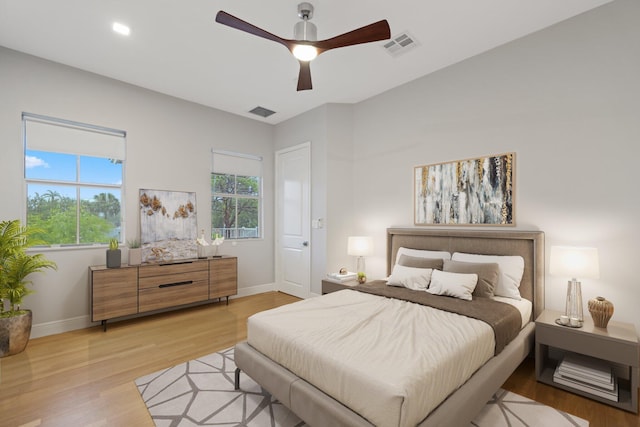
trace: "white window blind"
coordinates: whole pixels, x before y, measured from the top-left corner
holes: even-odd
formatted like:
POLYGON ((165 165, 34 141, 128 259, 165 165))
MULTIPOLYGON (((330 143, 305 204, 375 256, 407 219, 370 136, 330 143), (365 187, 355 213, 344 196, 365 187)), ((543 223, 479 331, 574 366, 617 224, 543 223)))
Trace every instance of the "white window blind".
POLYGON ((216 173, 241 175, 242 176, 256 176, 260 177, 262 174, 262 157, 247 154, 223 151, 212 150, 212 171, 216 173))
POLYGON ((57 120, 53 120, 40 116, 24 114, 26 148, 30 150, 55 152, 113 159, 118 160, 125 160, 125 132, 111 129, 82 125, 72 122, 57 120))

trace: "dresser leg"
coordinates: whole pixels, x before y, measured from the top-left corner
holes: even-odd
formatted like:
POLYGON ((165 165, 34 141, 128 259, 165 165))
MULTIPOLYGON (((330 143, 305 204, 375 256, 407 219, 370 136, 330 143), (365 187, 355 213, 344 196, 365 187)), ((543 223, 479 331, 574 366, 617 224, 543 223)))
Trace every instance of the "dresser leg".
POLYGON ((240 372, 241 372, 240 368, 236 368, 235 373, 235 379, 234 388, 235 390, 239 390, 240 388, 240 372))
POLYGON ((107 330, 107 320, 105 319, 101 321, 102 327, 103 325, 103 332, 106 332, 107 330))

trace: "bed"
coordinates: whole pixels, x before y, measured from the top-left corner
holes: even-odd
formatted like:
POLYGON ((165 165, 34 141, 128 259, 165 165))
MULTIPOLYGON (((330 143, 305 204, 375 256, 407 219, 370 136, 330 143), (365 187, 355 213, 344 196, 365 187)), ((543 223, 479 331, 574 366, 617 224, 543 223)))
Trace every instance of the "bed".
MULTIPOLYGON (((296 360, 284 362, 271 353, 271 349, 282 354, 291 353, 299 359, 299 349, 283 347, 281 343, 270 338, 258 339, 264 331, 250 324, 249 340, 235 345, 236 387, 240 387, 240 371, 246 373, 311 426, 361 426, 382 425, 457 426, 467 425, 530 352, 533 346, 534 319, 544 310, 544 233, 536 231, 477 231, 437 230, 409 228, 389 228, 387 232, 387 273, 392 274, 400 248, 457 253, 523 257, 524 269, 519 288, 520 295, 531 303, 529 313, 511 341, 498 351, 498 339, 495 340, 496 353, 473 363, 479 363, 479 368, 471 367, 472 371, 436 402, 430 402, 424 415, 420 415, 423 398, 414 398, 398 405, 398 414, 388 422, 381 408, 392 410, 397 396, 384 396, 384 388, 392 389, 381 372, 358 372, 356 378, 346 380, 335 386, 337 391, 327 389, 322 376, 316 373, 330 370, 335 377, 346 377, 360 368, 356 353, 342 360, 320 351, 304 354, 305 361, 296 364, 296 360), (367 398, 369 409, 359 406, 364 398, 353 390, 372 389, 373 393, 367 398), (330 361, 331 365, 325 368, 318 368, 314 356, 330 361), (306 365, 311 366, 309 373, 293 374, 306 365)), ((357 312, 370 310, 377 313, 382 300, 390 300, 362 292, 347 290, 293 304, 284 311, 295 311, 297 303, 305 309, 310 321, 316 317, 335 321, 345 310, 340 304, 355 304, 363 308, 357 312), (321 311, 322 306, 332 306, 336 313, 321 311)), ((384 342, 391 336, 382 334, 376 342, 394 349, 385 355, 398 354, 410 373, 415 366, 423 366, 422 358, 406 357, 411 353, 396 342, 384 342)), ((471 319, 469 323, 478 334, 486 334, 487 327, 483 322, 471 319)), ((288 319, 289 313, 276 312, 274 325, 291 323, 288 319)), ((414 311, 414 303, 394 302, 390 304, 402 306, 405 311, 414 311)), ((420 375, 415 373, 406 387, 415 388, 420 375)), ((322 336, 317 337, 323 348, 333 351, 329 344, 325 345, 322 336)), ((348 338, 357 343, 358 332, 348 338)), ((309 335, 316 332, 309 328, 309 335)), ((388 363, 395 363, 392 356, 388 363)), ((438 316, 446 316, 436 310, 438 316)), ((441 323, 448 323, 447 317, 441 323)), ((438 391, 437 386, 430 393, 438 391)))

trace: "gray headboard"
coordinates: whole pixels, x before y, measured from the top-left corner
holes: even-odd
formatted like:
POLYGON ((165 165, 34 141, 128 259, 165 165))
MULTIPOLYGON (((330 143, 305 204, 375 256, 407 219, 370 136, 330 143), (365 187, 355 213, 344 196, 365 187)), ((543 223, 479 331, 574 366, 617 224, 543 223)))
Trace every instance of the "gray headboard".
POLYGON ((525 261, 525 268, 520 287, 520 295, 533 303, 533 319, 539 316, 544 309, 544 261, 544 233, 540 231, 476 231, 454 230, 438 230, 414 228, 387 228, 387 273, 390 274, 393 267, 397 251, 401 247, 429 250, 447 251, 451 253, 458 252, 492 255, 521 255, 525 261))

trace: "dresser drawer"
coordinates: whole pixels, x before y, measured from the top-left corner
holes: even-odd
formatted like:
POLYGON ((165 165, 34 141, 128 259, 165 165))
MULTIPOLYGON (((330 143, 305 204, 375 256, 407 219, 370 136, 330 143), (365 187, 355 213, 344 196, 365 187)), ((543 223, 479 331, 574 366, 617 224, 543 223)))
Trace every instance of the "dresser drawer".
POLYGON ((179 274, 192 272, 205 271, 209 270, 208 263, 205 259, 201 261, 192 261, 163 264, 148 264, 144 265, 139 268, 139 278, 143 278, 164 275, 170 272, 172 274, 179 274))
POLYGON ((191 282, 178 282, 166 285, 157 286, 153 288, 141 289, 139 293, 139 311, 142 312, 172 307, 174 306, 204 301, 208 299, 208 280, 200 280, 191 282))
POLYGON ((140 290, 152 288, 176 286, 183 284, 187 284, 187 282, 197 282, 201 281, 208 282, 209 273, 207 269, 202 271, 196 271, 185 273, 174 273, 157 276, 140 277, 138 286, 140 290))

